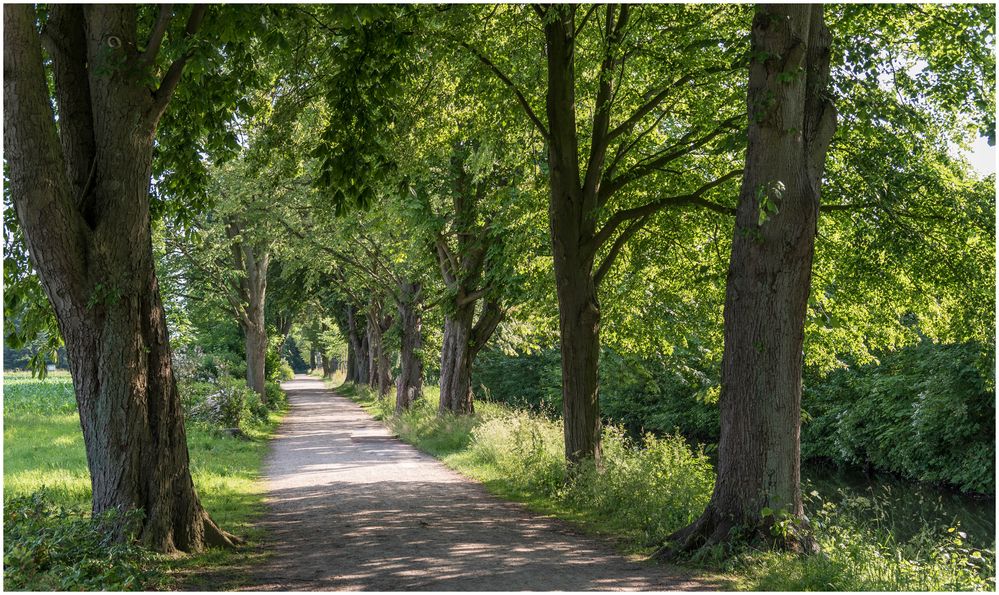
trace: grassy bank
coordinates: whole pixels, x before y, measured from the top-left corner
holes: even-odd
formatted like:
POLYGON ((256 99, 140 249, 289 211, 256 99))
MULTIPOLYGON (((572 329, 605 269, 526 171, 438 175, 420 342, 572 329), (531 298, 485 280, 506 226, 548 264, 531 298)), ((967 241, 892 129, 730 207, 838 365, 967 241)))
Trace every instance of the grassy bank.
MULTIPOLYGON (((27 497, 44 489, 47 501, 66 510, 70 516, 86 516, 90 503, 91 491, 81 431, 69 374, 57 373, 44 380, 32 379, 28 373, 5 373, 4 379, 4 502, 27 497)), ((260 536, 251 523, 263 511, 263 486, 258 480, 268 440, 281 417, 282 412, 271 412, 266 420, 246 425, 243 429, 249 439, 232 437, 203 424, 188 421, 187 434, 193 479, 202 502, 219 526, 249 540, 248 547, 235 552, 214 550, 200 555, 170 558, 162 556, 150 558, 152 586, 163 588, 200 588, 198 575, 237 566, 242 567, 255 555, 253 544, 260 536)), ((213 582, 212 589, 224 588, 226 583, 213 582)), ((55 585, 40 584, 38 588, 59 588, 55 585)), ((238 585, 239 576, 225 578, 238 585)), ((5 546, 5 563, 9 551, 5 546)))
MULTIPOLYGON (((496 495, 525 503, 537 511, 575 522, 586 531, 614 537, 625 553, 650 554, 670 533, 697 518, 710 496, 715 474, 706 456, 689 448, 681 438, 647 436, 639 443, 629 439, 620 428, 608 427, 604 429, 604 470, 584 469, 573 483, 564 483, 565 466, 562 454, 561 422, 496 403, 477 403, 474 417, 436 416, 436 390, 429 387, 427 397, 402 416, 394 415, 392 399, 378 400, 368 388, 345 384, 337 392, 351 398, 392 428, 402 439, 435 456, 457 471, 481 482, 496 495)), ((732 588, 756 590, 995 590, 995 552, 967 547, 959 527, 928 527, 902 543, 878 521, 879 502, 859 499, 834 504, 821 502, 821 494, 812 493, 813 524, 823 552, 807 558, 745 547, 735 551, 708 551, 689 563, 732 575, 732 588)))

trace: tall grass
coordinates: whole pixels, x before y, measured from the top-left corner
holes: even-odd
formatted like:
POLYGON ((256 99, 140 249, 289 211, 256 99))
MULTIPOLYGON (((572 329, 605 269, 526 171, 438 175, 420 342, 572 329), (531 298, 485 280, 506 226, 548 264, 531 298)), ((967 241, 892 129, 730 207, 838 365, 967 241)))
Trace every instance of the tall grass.
MULTIPOLYGON (((436 415, 437 389, 427 388, 427 396, 406 413, 396 416, 392 398, 379 399, 364 386, 342 385, 336 391, 356 401, 377 418, 383 420, 400 438, 435 456, 459 472, 483 482, 494 493, 523 502, 536 509, 577 522, 586 529, 615 536, 627 552, 650 552, 665 541, 669 534, 695 520, 707 504, 714 482, 714 471, 703 451, 691 449, 681 437, 646 435, 634 441, 618 426, 605 426, 602 439, 604 453, 602 470, 584 466, 567 481, 561 421, 496 403, 477 403, 474 416, 436 415)), ((813 514, 811 524, 821 548, 819 555, 801 556, 744 545, 703 552, 689 563, 732 573, 737 577, 733 587, 754 590, 995 590, 995 551, 969 547, 959 527, 928 526, 905 541, 897 540, 887 517, 894 513, 877 497, 844 499, 838 503, 824 502, 816 491, 806 495, 813 514)))
POLYGON ((726 566, 741 575, 743 588, 757 590, 930 591, 995 590, 995 551, 969 546, 960 526, 946 527, 925 526, 905 541, 897 540, 894 533, 886 529, 886 516, 892 513, 876 499, 852 498, 835 504, 821 499, 817 491, 805 496, 815 513, 811 521, 821 552, 811 556, 798 556, 782 552, 743 550, 726 562, 726 566))

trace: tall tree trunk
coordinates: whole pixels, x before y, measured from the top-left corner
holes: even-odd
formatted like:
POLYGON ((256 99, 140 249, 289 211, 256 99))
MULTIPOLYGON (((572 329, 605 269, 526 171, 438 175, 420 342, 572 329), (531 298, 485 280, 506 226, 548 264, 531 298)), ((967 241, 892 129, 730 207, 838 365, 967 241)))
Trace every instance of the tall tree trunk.
POLYGON ((247 371, 246 376, 248 386, 260 395, 261 401, 266 402, 266 355, 268 344, 265 322, 265 313, 267 278, 270 256, 270 249, 264 244, 256 245, 243 236, 244 228, 237 219, 231 218, 226 225, 226 232, 231 242, 232 267, 244 274, 233 284, 236 295, 240 296, 239 302, 230 304, 241 324, 245 337, 247 371))
POLYGON ((472 354, 470 347, 473 319, 475 307, 473 303, 456 309, 455 313, 445 315, 440 374, 440 392, 439 413, 451 413, 461 415, 471 414, 474 410, 471 383, 472 354))
POLYGON ((265 365, 268 342, 263 320, 259 320, 250 325, 244 326, 247 371, 246 375, 247 385, 260 395, 262 401, 266 402, 266 396, 265 365))
POLYGON ((828 97, 830 35, 824 24, 822 5, 760 5, 756 10, 752 30, 752 55, 767 58, 751 62, 748 93, 749 141, 726 289, 724 347, 720 403, 721 429, 718 452, 718 477, 711 501, 701 519, 672 537, 676 550, 686 550, 729 539, 732 527, 798 551, 814 548, 803 514, 800 487, 800 411, 803 334, 826 151, 836 125, 836 113, 828 97), (772 531, 775 521, 790 520, 787 531, 772 531))
POLYGON ((550 227, 558 302, 559 300, 565 454, 570 464, 589 458, 600 464, 600 424, 598 400, 598 375, 600 311, 593 274, 594 255, 589 246, 595 234, 596 220, 594 212, 596 197, 591 187, 587 192, 581 185, 575 110, 574 31, 574 7, 566 5, 550 8, 556 13, 544 25, 547 51, 548 85, 546 109, 551 137, 549 141, 550 227))
POLYGON ((357 307, 348 304, 347 309, 348 343, 348 381, 354 383, 368 383, 369 367, 369 353, 367 335, 359 329, 357 318, 357 307))
POLYGON ((369 366, 368 383, 370 387, 377 390, 380 397, 387 396, 391 385, 389 354, 384 342, 384 333, 387 332, 392 323, 392 316, 385 316, 382 312, 382 304, 374 299, 369 306, 369 310, 367 314, 368 322, 367 332, 369 355, 369 366))
POLYGON ((473 327, 474 304, 457 307, 454 315, 446 315, 441 361, 440 396, 439 414, 450 413, 461 415, 474 413, 473 393, 471 389, 471 376, 472 366, 476 356, 493 334, 504 315, 504 310, 494 298, 485 300, 478 318, 473 327))
POLYGON ((351 383, 355 382, 356 361, 357 357, 356 350, 354 343, 354 339, 352 337, 348 339, 347 345, 346 376, 345 381, 351 383))
POLYGON ((422 316, 420 311, 422 291, 422 284, 418 283, 403 283, 400 288, 401 300, 398 304, 398 312, 401 330, 400 373, 397 383, 396 408, 397 413, 408 410, 415 401, 422 396, 423 388, 422 329, 422 316))
MULTIPOLYGON (((155 126, 170 94, 158 97, 125 69, 114 65, 135 45, 135 8, 123 5, 104 6, 54 5, 49 8, 48 35, 60 122, 57 138, 32 5, 4 5, 4 139, 11 195, 34 265, 55 312, 67 348, 92 485, 94 515, 112 509, 145 511, 141 540, 158 551, 197 551, 208 545, 232 545, 233 537, 220 530, 202 509, 191 479, 183 416, 173 373, 166 321, 154 268, 151 242, 149 188, 155 126), (109 49, 107 39, 118 38, 121 45, 109 49)), ((123 526, 117 528, 116 538, 125 539, 123 526)))

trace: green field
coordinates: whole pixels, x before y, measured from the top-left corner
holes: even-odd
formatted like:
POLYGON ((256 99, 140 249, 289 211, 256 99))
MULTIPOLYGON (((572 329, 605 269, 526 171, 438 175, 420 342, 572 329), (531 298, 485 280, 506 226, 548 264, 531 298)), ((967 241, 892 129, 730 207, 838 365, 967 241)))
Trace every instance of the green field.
MULTIPOLYGON (((56 504, 80 511, 89 511, 91 490, 80 426, 70 376, 65 372, 52 373, 45 380, 33 379, 29 373, 4 373, 4 499, 26 496, 43 489, 56 504)), ((280 420, 280 414, 272 413, 267 423, 244 429, 250 439, 234 438, 197 423, 187 423, 187 432, 193 479, 202 503, 221 527, 249 541, 248 546, 236 552, 211 551, 195 556, 157 558, 158 566, 168 573, 165 586, 197 588, 205 575, 214 576, 214 570, 245 566, 246 558, 257 555, 252 545, 261 535, 252 525, 254 519, 263 509, 263 484, 259 481, 261 466, 268 447, 267 440, 280 420)), ((239 573, 226 572, 226 576, 218 580, 239 582, 239 573)))

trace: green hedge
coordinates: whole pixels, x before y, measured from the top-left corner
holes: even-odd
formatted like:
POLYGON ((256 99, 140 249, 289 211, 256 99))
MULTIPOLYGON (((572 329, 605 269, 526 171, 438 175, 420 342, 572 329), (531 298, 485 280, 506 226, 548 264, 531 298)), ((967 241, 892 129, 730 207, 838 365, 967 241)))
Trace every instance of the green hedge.
POLYGON ((942 345, 925 341, 917 345, 883 355, 879 364, 855 366, 832 373, 822 380, 806 385, 803 406, 807 422, 803 425, 802 454, 805 458, 825 458, 838 463, 856 464, 894 473, 916 480, 954 485, 964 491, 995 493, 995 397, 993 351, 977 344, 942 345))
MULTIPOLYGON (((927 341, 882 355, 878 364, 856 365, 823 376, 805 372, 803 402, 802 455, 806 459, 820 459, 897 474, 909 479, 950 485, 969 492, 995 493, 995 420, 994 349, 975 343, 944 345, 927 341)), ((600 398, 602 415, 636 435, 649 431, 662 435, 678 432, 695 442, 717 443, 719 426, 717 368, 693 356, 659 360, 624 355, 605 349, 600 360, 600 398)), ((559 352, 554 349, 510 356, 496 350, 485 351, 477 360, 472 381, 479 397, 559 415, 561 411, 559 352)))

